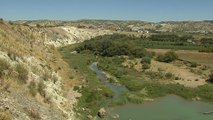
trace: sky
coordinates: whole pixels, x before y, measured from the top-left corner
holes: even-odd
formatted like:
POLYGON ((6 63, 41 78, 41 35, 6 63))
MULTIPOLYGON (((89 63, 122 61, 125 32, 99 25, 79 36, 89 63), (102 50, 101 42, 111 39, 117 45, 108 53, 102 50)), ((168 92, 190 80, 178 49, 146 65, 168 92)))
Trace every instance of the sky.
POLYGON ((183 21, 190 20, 194 21, 205 20, 213 20, 213 0, 0 0, 0 18, 8 20, 36 20, 40 19, 61 20, 68 20, 91 19, 99 19, 122 20, 137 20, 157 22, 164 21, 183 21))

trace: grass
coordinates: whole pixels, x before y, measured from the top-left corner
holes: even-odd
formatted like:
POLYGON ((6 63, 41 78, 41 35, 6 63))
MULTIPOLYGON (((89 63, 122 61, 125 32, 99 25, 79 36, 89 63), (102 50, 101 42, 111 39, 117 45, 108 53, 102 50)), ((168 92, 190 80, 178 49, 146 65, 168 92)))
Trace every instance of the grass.
POLYGON ((82 114, 82 119, 86 119, 86 115, 96 115, 99 109, 107 104, 109 99, 112 98, 113 94, 113 93, 110 88, 107 87, 103 85, 97 77, 95 73, 89 68, 89 65, 93 63, 93 62, 100 61, 98 60, 102 58, 97 58, 96 56, 89 54, 84 53, 80 54, 71 54, 70 52, 73 50, 72 47, 64 47, 66 48, 62 48, 58 51, 60 51, 64 59, 69 65, 72 69, 74 69, 76 73, 82 75, 83 78, 87 81, 86 86, 80 89, 78 88, 77 90, 82 93, 82 97, 79 98, 79 100, 76 111, 82 114), (82 108, 87 109, 88 109, 88 111, 82 110, 82 108))

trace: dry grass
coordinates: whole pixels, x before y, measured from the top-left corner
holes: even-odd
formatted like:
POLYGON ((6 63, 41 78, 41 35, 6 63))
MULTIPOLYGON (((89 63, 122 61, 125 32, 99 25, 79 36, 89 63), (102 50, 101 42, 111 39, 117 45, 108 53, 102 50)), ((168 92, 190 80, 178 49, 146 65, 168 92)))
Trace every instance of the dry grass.
POLYGON ((191 87, 197 87, 197 86, 206 84, 206 82, 204 78, 204 76, 196 74, 192 72, 185 66, 180 67, 176 66, 175 65, 170 63, 166 63, 155 61, 153 59, 150 70, 153 71, 158 72, 159 70, 160 69, 162 73, 166 74, 167 73, 172 73, 174 76, 182 78, 180 79, 182 80, 170 81, 172 82, 179 83, 186 86, 191 87))
POLYGON ((11 120, 11 119, 10 115, 6 112, 0 112, 0 120, 11 120))
MULTIPOLYGON (((177 50, 176 53, 178 54, 179 58, 185 60, 198 63, 199 64, 207 65, 208 66, 212 68, 213 68, 213 53, 203 53, 193 50, 177 50)), ((160 54, 165 53, 170 50, 166 49, 149 49, 149 51, 153 51, 157 53, 155 54, 160 54)))

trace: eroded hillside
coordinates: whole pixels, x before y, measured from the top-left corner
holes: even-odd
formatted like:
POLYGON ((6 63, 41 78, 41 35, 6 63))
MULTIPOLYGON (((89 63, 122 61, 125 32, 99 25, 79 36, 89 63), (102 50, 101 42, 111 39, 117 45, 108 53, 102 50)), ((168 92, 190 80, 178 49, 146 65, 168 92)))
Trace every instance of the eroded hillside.
POLYGON ((0 23, 0 118, 7 119, 28 120, 26 119, 61 120, 65 119, 76 120, 73 108, 78 100, 75 98, 81 95, 73 90, 73 86, 81 84, 83 78, 74 71, 70 69, 68 65, 64 62, 55 47, 71 44, 83 41, 92 37, 104 34, 109 34, 109 31, 94 31, 79 29, 72 27, 56 27, 46 28, 38 26, 31 26, 20 24, 14 24, 14 23, 1 20, 0 23))

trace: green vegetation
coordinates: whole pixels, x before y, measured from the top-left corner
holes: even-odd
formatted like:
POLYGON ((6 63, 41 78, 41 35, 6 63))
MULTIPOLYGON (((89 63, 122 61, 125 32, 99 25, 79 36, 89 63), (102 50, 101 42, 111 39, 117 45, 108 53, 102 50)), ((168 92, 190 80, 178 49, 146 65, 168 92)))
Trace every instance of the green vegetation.
POLYGON ((166 53, 162 55, 162 54, 157 56, 156 60, 162 62, 170 63, 171 62, 176 60, 177 58, 178 60, 178 55, 173 51, 170 51, 166 52, 166 53))
MULTIPOLYGON (((63 56, 65 60, 69 64, 72 69, 75 69, 76 73, 77 74, 81 75, 87 82, 87 85, 80 88, 76 88, 82 95, 83 96, 79 98, 78 106, 76 106, 80 109, 76 109, 76 111, 84 115, 88 115, 89 114, 95 116, 100 108, 105 106, 112 97, 114 94, 111 89, 103 85, 97 77, 96 74, 88 67, 94 62, 99 61, 103 58, 97 57, 94 56, 94 55, 86 53, 76 54, 70 54, 70 51, 73 51, 76 46, 79 46, 77 45, 73 47, 72 46, 68 47, 62 48, 59 50, 63 56), (86 111, 82 109, 89 109, 89 111, 86 111)), ((80 116, 84 118, 81 119, 86 119, 86 116, 80 116)))
POLYGON ((182 45, 186 42, 188 41, 186 40, 193 40, 194 39, 192 35, 185 35, 179 36, 176 34, 155 34, 157 35, 153 35, 148 38, 152 41, 170 42, 179 42, 180 45, 182 45))
POLYGON ((191 62, 190 67, 195 67, 193 68, 197 67, 197 63, 195 62, 191 62))
POLYGON ((121 35, 117 34, 100 36, 93 38, 89 41, 85 42, 80 47, 76 48, 76 51, 81 52, 85 50, 88 50, 93 53, 97 55, 107 56, 120 55, 126 55, 138 57, 143 57, 144 53, 145 55, 147 53, 142 49, 147 48, 170 49, 177 50, 197 50, 201 52, 212 52, 213 50, 212 42, 212 38, 202 38, 198 40, 194 38, 191 34, 184 34, 164 33, 157 33, 147 38, 143 36, 137 37, 130 35, 121 35))
POLYGON ((210 45, 213 45, 213 38, 202 38, 200 41, 202 45, 208 45, 206 46, 210 45))
POLYGON ((199 52, 204 52, 208 53, 213 52, 213 48, 209 47, 206 47, 201 49, 200 48, 199 52))
MULTIPOLYGON (((171 47, 174 49, 181 49, 183 48, 200 50, 203 46, 197 43, 193 44, 187 41, 195 39, 191 36, 163 35, 158 38, 160 36, 152 36, 148 38, 114 34, 115 35, 106 35, 97 37, 85 42, 61 48, 59 50, 62 55, 71 68, 75 70, 76 74, 80 74, 86 82, 86 85, 81 87, 75 87, 75 91, 76 90, 82 93, 82 97, 79 98, 78 107, 76 111, 84 115, 83 118, 86 118, 86 115, 96 115, 98 110, 103 107, 109 104, 112 106, 117 105, 121 105, 125 104, 129 102, 134 103, 142 103, 144 98, 144 97, 153 98, 164 96, 168 94, 175 94, 183 97, 187 99, 191 99, 198 96, 204 100, 213 101, 212 97, 208 96, 213 93, 213 85, 207 85, 201 86, 197 88, 191 88, 178 84, 170 84, 172 83, 164 84, 158 81, 163 80, 178 80, 182 78, 176 77, 172 72, 165 73, 162 71, 155 72, 150 70, 148 70, 151 64, 152 58, 154 54, 147 51, 143 48, 151 48, 155 47, 159 45, 164 48, 171 47), (98 62, 98 68, 108 73, 113 77, 108 80, 113 84, 115 83, 113 78, 116 78, 116 84, 120 84, 126 87, 129 90, 125 92, 117 99, 111 99, 114 95, 111 89, 103 84, 97 77, 96 74, 88 67, 94 62, 98 62), (128 59, 134 61, 140 57, 143 71, 138 71, 134 69, 135 62, 129 65, 133 67, 126 67, 122 64, 128 59), (77 51, 77 54, 72 53, 73 51, 77 51), (148 46, 153 43, 153 46, 148 46), (83 110, 83 108, 87 110, 83 110)), ((156 57, 157 61, 169 63, 174 61, 178 59, 177 54, 172 50, 156 57)), ((196 67, 197 63, 192 62, 191 67, 196 67)), ((197 68, 190 68, 195 69, 197 68)))
POLYGON ((146 64, 144 63, 148 64, 151 64, 151 57, 145 56, 146 57, 142 57, 142 59, 141 63, 146 64))
POLYGON ((125 55, 137 57, 142 57, 148 54, 148 52, 142 47, 140 45, 138 40, 133 40, 137 38, 133 37, 132 37, 124 35, 114 34, 115 35, 110 35, 100 36, 92 39, 83 43, 78 48, 77 46, 76 51, 79 53, 85 51, 89 51, 95 55, 105 56, 110 57, 117 55, 119 56, 121 55, 125 55))
POLYGON ((147 56, 143 57, 142 58, 141 63, 143 64, 142 67, 143 70, 149 69, 150 67, 151 61, 151 57, 147 56))

